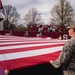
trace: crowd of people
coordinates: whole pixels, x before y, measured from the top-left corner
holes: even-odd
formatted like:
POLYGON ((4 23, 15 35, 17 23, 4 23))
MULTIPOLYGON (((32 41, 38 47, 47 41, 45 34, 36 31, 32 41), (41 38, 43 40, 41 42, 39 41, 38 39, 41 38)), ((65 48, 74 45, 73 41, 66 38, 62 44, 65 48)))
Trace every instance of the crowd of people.
POLYGON ((51 24, 53 25, 40 25, 36 26, 32 25, 31 26, 29 29, 29 31, 40 31, 38 32, 42 31, 46 31, 59 32, 66 32, 67 30, 66 29, 66 25, 65 27, 61 27, 61 25, 55 25, 51 24))
MULTIPOLYGON (((45 37, 46 36, 46 37, 49 37, 47 35, 43 34, 43 32, 67 32, 67 26, 63 27, 60 26, 60 25, 53 25, 53 24, 52 25, 38 25, 38 26, 33 26, 32 24, 31 26, 29 27, 29 30, 27 30, 24 35, 25 37, 29 37, 30 35, 29 35, 29 32, 35 32, 35 31, 39 33, 36 33, 36 37, 45 37)), ((61 35, 59 35, 58 39, 62 39, 65 38, 65 39, 68 39, 68 35, 65 34, 65 35, 64 35, 61 37, 61 35), (61 37, 61 38, 60 38, 61 37)))

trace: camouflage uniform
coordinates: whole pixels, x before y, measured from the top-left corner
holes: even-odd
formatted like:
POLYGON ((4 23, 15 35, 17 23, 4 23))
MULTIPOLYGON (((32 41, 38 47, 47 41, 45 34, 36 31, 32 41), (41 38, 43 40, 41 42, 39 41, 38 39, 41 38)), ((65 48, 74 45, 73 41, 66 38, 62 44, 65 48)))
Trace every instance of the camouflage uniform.
POLYGON ((62 50, 59 57, 57 57, 59 58, 55 60, 52 64, 55 68, 57 68, 61 66, 63 66, 63 71, 64 75, 75 75, 75 36, 73 37, 68 41, 67 41, 62 50))

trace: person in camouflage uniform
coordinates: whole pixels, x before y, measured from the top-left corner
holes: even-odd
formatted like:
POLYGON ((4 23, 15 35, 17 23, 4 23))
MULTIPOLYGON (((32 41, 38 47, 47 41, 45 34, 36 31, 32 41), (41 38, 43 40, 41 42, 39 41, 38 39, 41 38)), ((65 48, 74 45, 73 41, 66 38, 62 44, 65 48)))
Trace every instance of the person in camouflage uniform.
POLYGON ((50 62, 54 67, 55 68, 59 68, 57 67, 63 66, 63 75, 75 75, 75 23, 72 24, 68 27, 69 31, 68 29, 69 35, 71 38, 71 39, 66 42, 58 58, 54 61, 50 60, 50 62))

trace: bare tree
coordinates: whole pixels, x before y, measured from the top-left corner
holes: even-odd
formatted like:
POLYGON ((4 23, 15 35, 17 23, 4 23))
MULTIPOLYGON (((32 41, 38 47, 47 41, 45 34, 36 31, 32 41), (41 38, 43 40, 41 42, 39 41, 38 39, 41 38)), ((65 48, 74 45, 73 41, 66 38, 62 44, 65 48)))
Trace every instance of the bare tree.
POLYGON ((66 0, 59 0, 59 2, 56 6, 55 4, 51 11, 52 16, 51 21, 52 21, 64 26, 64 24, 70 24, 74 19, 74 14, 75 14, 73 9, 71 5, 69 4, 71 3, 66 0))
POLYGON ((33 25, 34 26, 40 23, 41 21, 41 14, 39 13, 38 12, 36 8, 32 8, 30 9, 29 9, 28 13, 24 16, 24 20, 25 24, 29 26, 33 25))
POLYGON ((13 27, 10 27, 15 24, 19 18, 20 16, 17 11, 16 8, 10 5, 5 5, 4 7, 3 5, 2 13, 4 17, 4 29, 8 29, 7 30, 13 27))

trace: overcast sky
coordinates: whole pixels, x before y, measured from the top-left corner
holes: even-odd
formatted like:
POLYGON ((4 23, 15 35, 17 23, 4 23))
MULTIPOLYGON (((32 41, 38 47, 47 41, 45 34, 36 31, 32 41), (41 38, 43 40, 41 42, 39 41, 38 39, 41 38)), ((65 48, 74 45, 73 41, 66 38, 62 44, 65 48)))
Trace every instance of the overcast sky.
MULTIPOLYGON (((56 4, 58 4, 56 3, 60 0, 2 0, 2 4, 5 5, 11 5, 15 7, 16 7, 16 8, 18 12, 21 16, 21 18, 27 13, 30 8, 35 7, 38 11, 39 12, 42 14, 42 18, 45 23, 48 23, 50 18, 50 12, 52 7, 56 4)), ((66 1, 70 1, 73 8, 74 8, 75 4, 75 0, 68 0, 66 1)))

